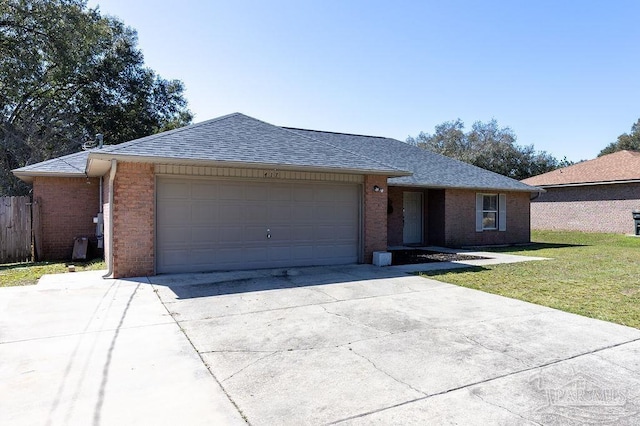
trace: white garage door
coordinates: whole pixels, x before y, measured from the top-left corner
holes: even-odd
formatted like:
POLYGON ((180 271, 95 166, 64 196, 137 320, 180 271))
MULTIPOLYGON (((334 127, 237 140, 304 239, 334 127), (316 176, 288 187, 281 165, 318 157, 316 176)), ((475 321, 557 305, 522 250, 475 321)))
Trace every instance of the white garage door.
POLYGON ((157 273, 224 270, 357 263, 359 250, 359 221, 360 189, 358 185, 349 184, 260 182, 245 182, 224 180, 157 177, 157 225, 157 273))

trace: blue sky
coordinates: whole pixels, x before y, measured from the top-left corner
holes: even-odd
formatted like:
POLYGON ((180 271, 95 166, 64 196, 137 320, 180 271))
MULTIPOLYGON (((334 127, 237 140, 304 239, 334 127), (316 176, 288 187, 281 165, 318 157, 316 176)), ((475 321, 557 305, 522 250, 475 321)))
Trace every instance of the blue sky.
POLYGON ((469 129, 473 121, 496 119, 501 126, 510 126, 518 136, 518 142, 572 161, 594 158, 600 150, 630 128, 640 115, 640 1, 516 1, 352 1, 346 0, 248 1, 90 0, 89 7, 100 6, 101 13, 116 16, 137 30, 146 64, 165 78, 182 80, 186 86, 186 95, 197 122, 238 111, 277 125, 391 137, 402 140, 424 131, 432 134, 435 125, 460 117, 469 129))

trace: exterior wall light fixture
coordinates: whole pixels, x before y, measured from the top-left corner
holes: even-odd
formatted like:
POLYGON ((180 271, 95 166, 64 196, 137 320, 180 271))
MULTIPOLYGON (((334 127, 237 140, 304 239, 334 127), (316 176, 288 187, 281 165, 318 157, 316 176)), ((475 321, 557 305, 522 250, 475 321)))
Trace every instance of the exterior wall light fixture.
POLYGON ((373 188, 374 193, 375 192, 378 192, 383 193, 384 191, 385 190, 377 185, 376 184, 373 188))

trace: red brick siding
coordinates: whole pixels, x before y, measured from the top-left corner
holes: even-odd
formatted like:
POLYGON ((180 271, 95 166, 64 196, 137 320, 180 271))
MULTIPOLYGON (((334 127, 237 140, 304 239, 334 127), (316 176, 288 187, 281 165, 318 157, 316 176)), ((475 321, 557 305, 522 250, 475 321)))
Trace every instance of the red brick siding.
POLYGON ((91 238, 95 237, 96 225, 92 222, 99 210, 99 179, 51 177, 35 177, 33 183, 33 193, 34 201, 40 202, 42 239, 42 251, 39 255, 40 260, 64 260, 71 259, 75 237, 84 236, 91 238))
POLYGON ((154 275, 155 258, 154 247, 155 203, 155 183, 154 168, 152 164, 129 163, 118 163, 114 187, 113 224, 113 274, 114 278, 154 275))
POLYGON ((525 243, 530 241, 530 194, 507 192, 506 196, 507 206, 506 210, 507 216, 507 224, 506 231, 490 231, 476 232, 476 191, 452 189, 446 189, 445 194, 445 228, 444 245, 449 246, 485 245, 506 244, 525 243))
POLYGON ((387 215, 387 226, 388 246, 399 246, 403 244, 403 189, 398 187, 389 187, 388 192, 388 200, 393 209, 392 213, 387 215))
POLYGON ((373 251, 385 251, 387 248, 387 176, 366 175, 364 181, 364 263, 371 263, 373 258, 373 251), (375 192, 373 188, 376 185, 385 191, 383 192, 375 192))
POLYGON ((632 210, 640 210, 640 183, 630 183, 626 184, 599 185, 579 187, 549 188, 531 203, 531 221, 533 229, 548 230, 574 230, 591 232, 634 233, 634 222, 631 214, 632 210))
POLYGON ((428 191, 429 207, 429 220, 427 226, 429 236, 429 240, 426 240, 429 245, 434 245, 445 246, 445 226, 446 222, 445 207, 445 190, 441 189, 432 189, 428 191))

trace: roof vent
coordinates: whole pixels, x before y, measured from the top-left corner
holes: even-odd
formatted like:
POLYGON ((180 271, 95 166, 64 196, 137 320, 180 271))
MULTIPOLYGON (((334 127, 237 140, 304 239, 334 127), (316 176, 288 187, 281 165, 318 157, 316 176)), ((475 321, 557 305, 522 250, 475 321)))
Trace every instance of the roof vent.
POLYGON ((86 141, 86 142, 82 144, 82 149, 85 150, 89 150, 97 147, 98 149, 102 149, 103 145, 103 134, 96 134, 95 139, 95 140, 86 141))

